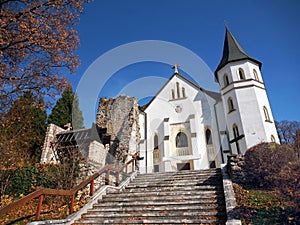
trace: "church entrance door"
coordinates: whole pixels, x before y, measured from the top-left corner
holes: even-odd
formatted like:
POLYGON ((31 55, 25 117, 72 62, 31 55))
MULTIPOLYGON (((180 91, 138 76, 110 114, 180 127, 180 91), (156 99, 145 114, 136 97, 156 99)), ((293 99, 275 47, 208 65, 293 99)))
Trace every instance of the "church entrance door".
POLYGON ((191 170, 191 166, 189 161, 188 163, 177 163, 177 169, 178 171, 185 170, 191 170))

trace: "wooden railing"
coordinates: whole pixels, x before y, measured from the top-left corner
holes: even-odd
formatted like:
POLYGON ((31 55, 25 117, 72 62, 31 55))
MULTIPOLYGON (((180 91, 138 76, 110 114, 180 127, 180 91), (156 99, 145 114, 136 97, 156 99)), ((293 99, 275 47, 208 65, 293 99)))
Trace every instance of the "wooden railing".
POLYGON ((66 196, 70 197, 69 212, 71 214, 73 213, 73 209, 75 197, 77 192, 85 187, 90 183, 90 196, 94 195, 94 183, 97 178, 104 173, 106 173, 105 180, 105 184, 110 184, 110 176, 111 172, 114 172, 116 176, 116 186, 120 185, 120 174, 125 168, 125 173, 128 174, 128 165, 132 164, 132 172, 134 171, 135 165, 135 161, 137 157, 137 153, 132 156, 132 159, 119 168, 114 168, 111 164, 106 165, 93 175, 88 178, 84 181, 70 190, 62 190, 56 189, 40 188, 32 193, 0 209, 0 215, 4 214, 10 211, 22 206, 36 198, 39 198, 36 213, 36 220, 39 220, 44 196, 48 195, 61 196, 66 196))

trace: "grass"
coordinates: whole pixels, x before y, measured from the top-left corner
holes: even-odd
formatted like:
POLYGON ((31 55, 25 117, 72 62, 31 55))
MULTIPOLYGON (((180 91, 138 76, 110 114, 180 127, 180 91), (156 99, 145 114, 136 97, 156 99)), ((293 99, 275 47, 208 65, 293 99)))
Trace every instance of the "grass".
POLYGON ((274 191, 267 190, 247 189, 240 185, 234 184, 235 195, 237 202, 237 206, 235 212, 235 217, 241 220, 243 224, 256 225, 264 225, 289 224, 293 225, 300 224, 300 211, 299 206, 295 205, 295 203, 284 199, 281 195, 274 191))

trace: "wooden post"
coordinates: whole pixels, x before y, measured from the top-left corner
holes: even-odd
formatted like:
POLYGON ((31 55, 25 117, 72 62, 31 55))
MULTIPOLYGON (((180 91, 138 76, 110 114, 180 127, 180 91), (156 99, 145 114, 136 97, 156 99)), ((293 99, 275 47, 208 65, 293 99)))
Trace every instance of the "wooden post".
POLYGON ((108 168, 106 173, 105 184, 108 185, 109 185, 110 181, 110 171, 108 168))
POLYGON ((125 174, 127 174, 128 166, 127 162, 126 164, 125 170, 125 174))
POLYGON ((73 212, 73 210, 75 198, 75 194, 74 193, 71 197, 70 207, 69 212, 71 215, 73 212))
POLYGON ((91 197, 94 193, 94 178, 91 182, 90 187, 90 195, 91 197))
POLYGON ((44 195, 40 195, 39 197, 37 209, 36 216, 36 220, 39 220, 40 218, 41 209, 43 200, 44 199, 44 195))

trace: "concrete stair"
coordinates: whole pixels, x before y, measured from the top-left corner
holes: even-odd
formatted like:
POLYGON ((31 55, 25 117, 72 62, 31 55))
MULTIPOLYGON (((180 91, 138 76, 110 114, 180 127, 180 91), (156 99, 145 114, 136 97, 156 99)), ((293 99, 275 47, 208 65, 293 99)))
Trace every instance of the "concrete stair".
POLYGON ((81 219, 75 222, 76 225, 97 224, 225 224, 227 219, 222 179, 221 169, 208 169, 210 170, 192 171, 183 171, 162 173, 140 174, 124 189, 120 191, 111 190, 96 204, 87 213, 82 215, 81 219))

